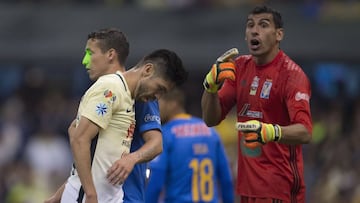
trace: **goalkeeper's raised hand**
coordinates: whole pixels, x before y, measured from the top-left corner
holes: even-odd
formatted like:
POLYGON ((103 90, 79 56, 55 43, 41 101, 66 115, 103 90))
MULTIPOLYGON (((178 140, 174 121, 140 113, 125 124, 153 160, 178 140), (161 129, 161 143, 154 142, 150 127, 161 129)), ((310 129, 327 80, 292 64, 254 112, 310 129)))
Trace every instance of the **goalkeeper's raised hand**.
POLYGON ((225 79, 235 80, 235 65, 233 62, 229 61, 232 57, 238 54, 238 50, 236 48, 232 48, 224 53, 224 54, 217 59, 215 65, 214 63, 210 71, 206 76, 203 83, 205 90, 211 93, 215 93, 219 90, 225 79))
POLYGON ((255 120, 249 120, 251 121, 243 122, 237 122, 236 125, 237 130, 243 132, 245 140, 244 143, 245 146, 252 149, 256 148, 269 142, 275 141, 279 141, 281 138, 282 134, 281 127, 278 125, 263 123, 259 121, 255 120))

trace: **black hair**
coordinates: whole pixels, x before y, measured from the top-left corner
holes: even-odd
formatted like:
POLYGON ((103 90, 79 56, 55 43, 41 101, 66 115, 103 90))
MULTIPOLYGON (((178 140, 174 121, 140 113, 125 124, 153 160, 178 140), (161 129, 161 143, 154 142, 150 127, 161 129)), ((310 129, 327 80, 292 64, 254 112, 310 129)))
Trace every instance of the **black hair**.
POLYGON ((283 28, 283 22, 281 14, 277 11, 271 8, 264 5, 260 6, 256 6, 249 14, 258 14, 267 13, 272 14, 275 26, 275 28, 283 28))
POLYGON ((139 63, 139 64, 152 63, 154 64, 161 69, 160 72, 165 73, 166 78, 173 82, 178 86, 182 85, 187 79, 188 75, 188 73, 184 67, 181 59, 175 52, 165 49, 158 49, 145 56, 139 63))
POLYGON ((118 58, 120 65, 124 65, 129 54, 129 43, 124 33, 119 30, 115 28, 105 28, 95 31, 94 31, 88 34, 88 39, 95 39, 99 40, 99 46, 101 50, 103 53, 109 50, 110 49, 115 49, 117 53, 118 58))

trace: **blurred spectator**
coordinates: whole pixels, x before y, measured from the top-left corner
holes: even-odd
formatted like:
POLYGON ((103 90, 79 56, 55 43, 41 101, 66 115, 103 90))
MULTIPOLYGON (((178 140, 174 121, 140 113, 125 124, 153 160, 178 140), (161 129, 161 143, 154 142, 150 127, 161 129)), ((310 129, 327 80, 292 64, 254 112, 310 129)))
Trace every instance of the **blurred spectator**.
POLYGON ((0 118, 1 116, 0 129, 0 167, 6 165, 14 160, 18 159, 19 154, 23 143, 23 134, 22 127, 24 110, 24 106, 23 101, 16 97, 12 97, 7 99, 1 107, 1 111, 0 118))
POLYGON ((33 173, 32 167, 25 162, 20 161, 13 164, 7 172, 9 182, 8 183, 9 191, 6 197, 5 203, 40 203, 45 199, 48 194, 48 189, 37 178, 33 173))
POLYGON ((25 149, 24 159, 28 162, 30 167, 34 170, 34 176, 38 179, 42 180, 46 186, 52 190, 58 188, 53 186, 58 186, 62 184, 68 175, 71 168, 72 158, 70 149, 65 137, 55 131, 56 129, 53 122, 50 117, 46 119, 48 120, 43 120, 40 125, 37 132, 32 135, 25 149))

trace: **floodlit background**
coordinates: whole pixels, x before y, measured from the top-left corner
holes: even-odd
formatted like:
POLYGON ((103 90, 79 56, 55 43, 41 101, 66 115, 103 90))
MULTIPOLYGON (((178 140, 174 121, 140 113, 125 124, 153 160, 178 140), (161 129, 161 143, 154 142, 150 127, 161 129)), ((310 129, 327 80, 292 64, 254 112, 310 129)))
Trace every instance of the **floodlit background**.
MULTIPOLYGON (((48 0, 0 0, 0 202, 9 203, 40 203, 63 183, 70 172, 72 160, 67 134, 68 125, 74 119, 81 96, 91 83, 81 62, 88 33, 99 28, 116 27, 124 31, 130 42, 130 56, 126 66, 131 67, 144 55, 155 49, 166 48, 177 51, 190 72, 190 79, 185 86, 188 90, 188 112, 197 116, 201 115, 200 99, 202 92, 202 82, 204 77, 214 60, 227 49, 236 47, 243 53, 247 53, 244 37, 245 22, 247 14, 256 4, 266 2, 261 0, 48 0)), ((307 189, 307 203, 360 203, 360 75, 360 2, 355 0, 334 1, 301 0, 295 1, 283 0, 265 1, 283 14, 285 25, 285 38, 280 47, 303 68, 311 80, 313 92, 311 104, 314 128, 312 144, 304 145, 305 178, 307 189)), ((236 178, 237 136, 234 129, 235 115, 231 114, 217 128, 221 134, 229 157, 235 182, 236 178)))

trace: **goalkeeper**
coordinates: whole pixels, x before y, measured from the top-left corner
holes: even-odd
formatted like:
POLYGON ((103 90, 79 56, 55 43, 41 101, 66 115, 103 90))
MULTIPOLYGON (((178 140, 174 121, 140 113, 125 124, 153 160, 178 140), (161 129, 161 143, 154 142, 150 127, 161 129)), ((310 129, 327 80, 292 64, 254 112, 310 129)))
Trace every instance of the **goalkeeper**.
POLYGON ((310 82, 300 66, 298 65, 280 49, 280 43, 284 35, 283 25, 281 14, 265 6, 257 7, 248 15, 245 33, 245 38, 250 55, 239 55, 236 59, 231 59, 237 50, 230 50, 218 59, 204 79, 204 91, 201 102, 203 118, 208 126, 214 126, 221 122, 234 106, 236 106, 237 120, 236 127, 239 131, 238 135, 239 139, 238 172, 236 191, 240 196, 242 203, 260 203, 282 202, 305 203, 305 188, 303 168, 302 145, 311 142, 312 122, 309 103, 311 91, 310 82))

